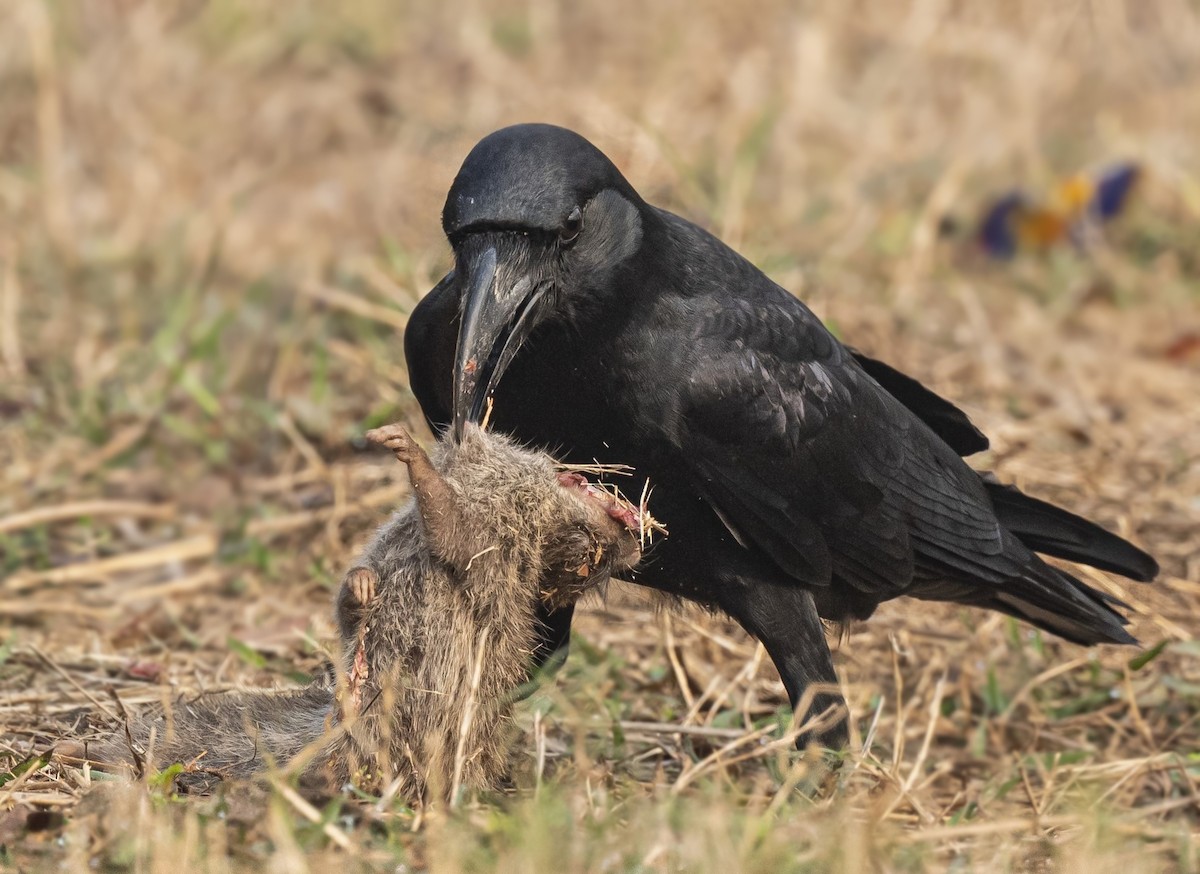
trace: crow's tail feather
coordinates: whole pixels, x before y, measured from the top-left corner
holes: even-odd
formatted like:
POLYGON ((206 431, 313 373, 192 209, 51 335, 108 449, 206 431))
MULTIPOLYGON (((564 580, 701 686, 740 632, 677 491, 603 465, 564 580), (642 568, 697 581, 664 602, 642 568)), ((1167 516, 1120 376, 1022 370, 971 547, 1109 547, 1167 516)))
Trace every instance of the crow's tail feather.
POLYGON ((999 521, 1030 550, 1116 573, 1144 582, 1154 579, 1159 570, 1157 562, 1147 553, 1088 520, 1041 500, 1028 496, 1013 486, 1002 484, 989 474, 983 474, 983 479, 999 521))
POLYGON ((1023 618, 1038 627, 1072 642, 1084 645, 1104 643, 1137 644, 1137 640, 1125 628, 1129 621, 1113 607, 1128 607, 1123 602, 1088 585, 1070 574, 1036 560, 1018 579, 1011 581, 994 594, 986 606, 1023 618))
POLYGON ((1103 643, 1136 644, 1137 640, 1124 628, 1129 622, 1116 608, 1129 606, 1118 599, 1088 585, 1067 572, 1048 565, 1035 555, 1024 550, 1014 538, 1011 546, 1024 553, 1022 569, 1015 576, 1001 581, 930 579, 922 581, 908 593, 921 599, 956 602, 996 610, 1019 618, 1069 641, 1084 645, 1103 643))

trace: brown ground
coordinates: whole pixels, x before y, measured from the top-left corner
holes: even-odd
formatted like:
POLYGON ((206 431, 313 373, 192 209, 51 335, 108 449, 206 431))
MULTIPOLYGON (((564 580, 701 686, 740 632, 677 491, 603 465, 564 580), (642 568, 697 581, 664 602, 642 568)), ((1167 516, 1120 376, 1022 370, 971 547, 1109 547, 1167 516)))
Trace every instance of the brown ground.
POLYGON ((502 2, 296 4, 103 0, 75 5, 13 0, 0 9, 0 776, 0 860, 37 868, 58 859, 131 870, 328 869, 349 852, 367 869, 686 870, 1196 869, 1200 656, 1192 605, 1200 586, 1200 16, 1186 2, 1047 4, 859 3, 761 4, 755 15, 713 0, 661 4, 502 2), (387 458, 362 450, 364 429, 397 418, 419 423, 399 348, 406 313, 450 263, 437 218, 445 190, 468 147, 497 125, 547 119, 577 128, 607 150, 646 197, 708 225, 804 299, 848 341, 903 368, 967 409, 994 443, 978 464, 1133 538, 1162 560, 1163 577, 1147 587, 1084 571, 1089 581, 1130 601, 1143 650, 1080 650, 997 615, 914 602, 895 602, 846 634, 837 656, 860 733, 849 763, 813 797, 811 771, 788 759, 776 725, 783 689, 763 652, 728 623, 691 611, 662 615, 627 589, 588 609, 565 677, 523 711, 529 732, 515 790, 451 816, 430 817, 352 798, 330 811, 304 810, 279 776, 270 792, 199 803, 170 801, 160 781, 78 801, 97 776, 61 763, 28 762, 81 706, 115 712, 110 685, 127 708, 185 690, 288 683, 319 665, 334 582, 369 529, 406 493, 403 473, 387 458), (938 239, 944 215, 969 223, 987 195, 1126 156, 1142 162, 1148 178, 1104 247, 983 264, 963 237, 938 239))

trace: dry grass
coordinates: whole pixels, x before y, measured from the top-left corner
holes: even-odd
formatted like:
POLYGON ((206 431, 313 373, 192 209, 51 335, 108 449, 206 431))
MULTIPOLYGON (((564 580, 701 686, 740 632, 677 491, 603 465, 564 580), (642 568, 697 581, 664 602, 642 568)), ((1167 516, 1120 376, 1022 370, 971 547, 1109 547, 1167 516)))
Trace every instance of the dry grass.
POLYGON ((1200 13, 1188 1, 964 4, 933 1, 738 5, 707 2, 308 3, 99 0, 78 4, 12 0, 0 6, 0 726, 0 774, 64 731, 81 707, 103 712, 158 701, 173 691, 291 682, 318 666, 333 583, 366 532, 406 491, 395 464, 362 450, 362 431, 385 420, 419 421, 399 349, 405 314, 450 262, 437 215, 458 163, 480 135, 513 120, 553 120, 579 129, 609 152, 646 196, 710 226, 804 298, 844 336, 961 402, 994 441, 980 464, 1135 538, 1164 563, 1153 587, 1087 577, 1134 604, 1134 630, 1156 658, 1114 648, 1085 652, 995 615, 912 602, 893 603, 846 635, 837 657, 858 729, 855 751, 833 777, 791 759, 779 738, 783 689, 763 652, 728 623, 690 611, 665 617, 627 590, 586 611, 565 676, 522 711, 529 729, 513 792, 432 818, 367 798, 307 809, 283 779, 202 802, 170 799, 162 780, 86 792, 101 775, 41 759, 0 786, 0 860, 18 867, 152 871, 333 868, 475 870, 1196 870, 1200 736, 1200 652, 1191 602, 1200 591, 1200 161, 1200 13), (1127 155, 1144 163, 1150 178, 1105 248, 987 266, 936 233, 946 212, 970 219, 986 194, 1127 155))

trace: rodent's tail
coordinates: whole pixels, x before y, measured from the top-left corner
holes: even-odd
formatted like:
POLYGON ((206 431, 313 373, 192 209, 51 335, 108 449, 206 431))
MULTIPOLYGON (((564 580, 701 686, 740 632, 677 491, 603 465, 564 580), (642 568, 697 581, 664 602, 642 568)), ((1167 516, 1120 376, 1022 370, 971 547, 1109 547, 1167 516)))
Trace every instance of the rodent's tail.
POLYGON ((130 738, 121 730, 97 744, 89 744, 85 754, 92 760, 110 764, 135 764, 135 758, 150 758, 151 767, 159 770, 177 763, 215 773, 224 778, 245 778, 266 768, 269 759, 282 766, 326 734, 333 721, 334 690, 318 680, 298 692, 254 692, 217 694, 176 701, 167 714, 132 721, 129 732, 136 750, 131 749, 130 738))

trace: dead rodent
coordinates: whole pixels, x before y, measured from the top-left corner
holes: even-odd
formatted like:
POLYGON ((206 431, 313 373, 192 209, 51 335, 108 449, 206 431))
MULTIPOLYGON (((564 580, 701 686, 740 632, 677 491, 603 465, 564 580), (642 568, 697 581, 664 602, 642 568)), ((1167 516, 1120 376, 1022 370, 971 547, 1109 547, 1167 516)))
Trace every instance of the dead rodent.
MULTIPOLYGON (((338 683, 313 685, 299 692, 220 695, 174 705, 169 727, 163 717, 133 725, 133 745, 145 748, 154 729, 156 767, 178 762, 225 777, 246 777, 264 768, 267 754, 281 765, 306 752, 305 778, 334 788, 349 780, 364 788, 390 787, 405 797, 448 796, 459 787, 486 787, 504 770, 507 728, 515 690, 525 682, 534 645, 539 601, 562 607, 639 560, 638 509, 593 486, 578 474, 558 472, 550 456, 521 448, 508 439, 469 426, 459 444, 441 443, 432 461, 400 425, 370 431, 368 438, 389 448, 407 465, 415 497, 380 528, 340 587, 335 610, 343 645, 338 683)), ((90 749, 91 758, 105 761, 133 759, 129 741, 122 735, 90 749)))

